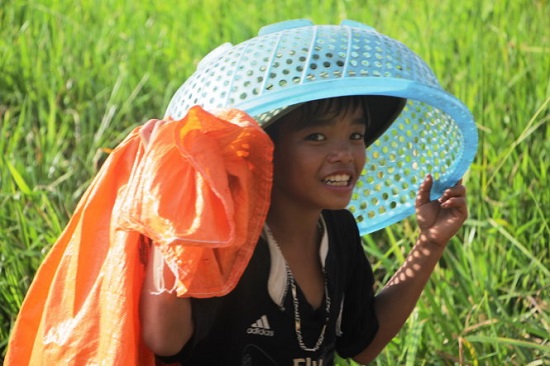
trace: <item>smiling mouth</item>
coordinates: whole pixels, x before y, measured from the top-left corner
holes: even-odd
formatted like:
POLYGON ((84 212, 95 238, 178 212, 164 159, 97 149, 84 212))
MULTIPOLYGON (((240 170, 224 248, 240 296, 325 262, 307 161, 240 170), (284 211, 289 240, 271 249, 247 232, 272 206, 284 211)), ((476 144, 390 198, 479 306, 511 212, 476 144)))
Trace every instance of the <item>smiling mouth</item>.
POLYGON ((336 174, 338 175, 333 175, 329 176, 322 180, 323 183, 332 186, 336 186, 343 187, 348 186, 351 180, 351 176, 347 174, 336 174))

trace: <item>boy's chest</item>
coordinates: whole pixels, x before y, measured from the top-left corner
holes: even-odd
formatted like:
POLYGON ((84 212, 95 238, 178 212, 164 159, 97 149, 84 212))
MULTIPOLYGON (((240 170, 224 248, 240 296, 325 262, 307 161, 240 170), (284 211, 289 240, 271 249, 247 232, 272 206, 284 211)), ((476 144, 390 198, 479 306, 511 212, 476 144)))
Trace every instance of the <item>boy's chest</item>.
POLYGON ((208 335, 196 348, 197 353, 206 354, 208 345, 217 344, 215 355, 209 351, 213 358, 208 361, 214 363, 223 358, 227 364, 274 365, 333 365, 335 349, 337 321, 342 305, 342 294, 338 294, 340 286, 327 286, 329 302, 324 294, 324 278, 322 284, 320 306, 315 310, 306 299, 300 287, 295 285, 294 291, 287 277, 282 302, 278 305, 272 298, 268 289, 270 269, 270 257, 260 249, 260 253, 256 253, 237 287, 221 301, 213 323, 208 335))
POLYGON ((204 344, 217 344, 217 360, 212 359, 212 362, 224 359, 227 364, 254 365, 333 365, 335 347, 337 318, 340 311, 340 303, 334 303, 327 309, 324 299, 322 308, 314 310, 298 287, 295 298, 290 287, 282 307, 274 303, 269 294, 253 281, 248 281, 248 286, 241 286, 225 298, 208 337, 204 340, 204 344))

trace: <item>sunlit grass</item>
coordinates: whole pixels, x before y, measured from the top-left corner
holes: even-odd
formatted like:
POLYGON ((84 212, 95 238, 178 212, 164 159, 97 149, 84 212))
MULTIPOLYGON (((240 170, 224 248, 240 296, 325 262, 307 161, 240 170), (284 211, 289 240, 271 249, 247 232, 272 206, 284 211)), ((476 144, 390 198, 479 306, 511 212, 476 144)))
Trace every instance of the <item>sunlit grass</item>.
MULTIPOLYGON (((281 20, 306 17, 318 23, 334 23, 346 18, 362 21, 406 44, 430 64, 445 88, 466 103, 476 118, 480 134, 479 154, 465 178, 469 191, 470 219, 451 243, 411 318, 402 331, 375 362, 380 365, 540 365, 549 364, 550 287, 550 193, 548 180, 550 101, 550 6, 547 1, 391 1, 301 1, 258 2, 231 0, 164 2, 80 1, 14 1, 0 2, 0 356, 4 354, 10 328, 37 267, 63 228, 109 148, 114 147, 136 124, 161 116, 176 88, 190 75, 199 59, 216 45, 228 41, 236 44, 254 35, 261 26, 281 20)), ((380 287, 402 261, 415 238, 414 219, 408 220, 364 238, 380 287)))

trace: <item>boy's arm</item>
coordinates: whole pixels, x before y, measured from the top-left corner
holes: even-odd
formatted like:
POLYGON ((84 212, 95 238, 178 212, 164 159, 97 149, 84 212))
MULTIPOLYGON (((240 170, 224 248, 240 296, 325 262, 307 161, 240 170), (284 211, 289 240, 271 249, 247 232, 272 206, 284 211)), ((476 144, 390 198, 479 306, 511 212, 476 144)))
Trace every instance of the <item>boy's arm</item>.
POLYGON ((454 187, 447 190, 438 200, 430 201, 430 192, 433 181, 432 176, 427 176, 419 189, 416 202, 416 212, 420 233, 419 237, 415 245, 407 257, 405 262, 376 297, 375 304, 375 309, 379 325, 379 329, 375 337, 366 349, 353 359, 358 362, 364 364, 373 360, 399 331, 416 305, 418 299, 435 267, 442 255, 447 243, 455 234, 468 216, 466 202, 466 195, 465 188, 460 180, 454 187))
MULTIPOLYGON (((162 356, 170 356, 179 352, 192 336, 194 330, 194 326, 192 321, 191 302, 189 298, 181 298, 176 296, 175 292, 170 293, 166 292, 159 293, 154 284, 160 282, 155 280, 155 276, 161 275, 155 269, 163 265, 161 255, 156 246, 152 244, 146 270, 146 275, 142 289, 140 300, 140 318, 142 338, 147 346, 156 354, 162 356)), ((167 121, 161 120, 151 120, 142 126, 140 133, 144 146, 148 145, 150 140, 157 134, 159 128, 167 121)), ((175 280, 171 271, 165 270, 163 272, 165 288, 172 288, 175 280)))
MULTIPOLYGON (((156 246, 152 245, 146 271, 146 275, 142 290, 140 302, 140 316, 142 337, 146 345, 156 354, 162 356, 171 356, 179 352, 192 336, 194 329, 192 318, 191 303, 190 299, 177 297, 175 291, 171 293, 165 292, 159 293, 154 284, 160 282, 154 278, 160 274, 155 269, 161 265, 162 258, 156 246)), ((165 270, 163 275, 166 288, 172 288, 175 278, 171 271, 165 270)))

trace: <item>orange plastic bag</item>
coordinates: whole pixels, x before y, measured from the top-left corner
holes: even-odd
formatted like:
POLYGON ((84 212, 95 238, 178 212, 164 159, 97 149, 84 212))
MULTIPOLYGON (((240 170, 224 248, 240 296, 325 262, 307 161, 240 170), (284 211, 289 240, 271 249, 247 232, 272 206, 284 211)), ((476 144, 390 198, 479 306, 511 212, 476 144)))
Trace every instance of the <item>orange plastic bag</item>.
POLYGON ((151 238, 163 254, 167 267, 175 271, 177 278, 175 290, 179 296, 207 297, 224 295, 234 288, 250 259, 267 213, 272 179, 272 144, 265 132, 248 115, 236 110, 228 110, 216 117, 195 106, 183 120, 164 123, 155 137, 145 148, 137 128, 114 150, 82 198, 66 228, 40 267, 24 301, 12 332, 4 365, 155 365, 154 356, 141 341, 138 304, 145 273, 145 261, 148 248, 144 236, 151 238))

